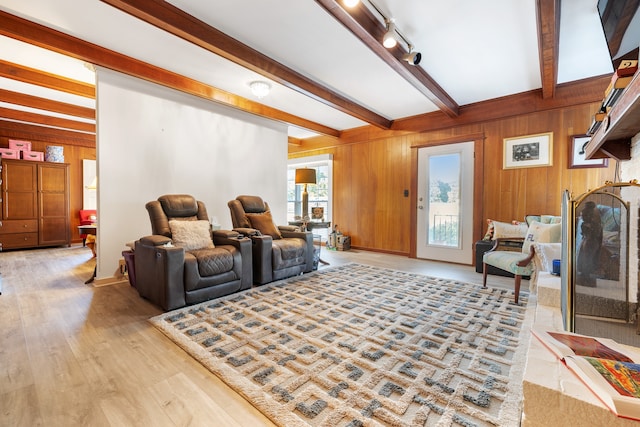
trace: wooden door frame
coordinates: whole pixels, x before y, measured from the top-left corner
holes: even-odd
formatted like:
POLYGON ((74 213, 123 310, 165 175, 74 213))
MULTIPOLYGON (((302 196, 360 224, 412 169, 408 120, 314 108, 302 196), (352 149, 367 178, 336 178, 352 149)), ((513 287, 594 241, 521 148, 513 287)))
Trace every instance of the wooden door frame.
MULTIPOLYGON (((461 136, 457 136, 445 139, 421 142, 411 146, 411 193, 415 196, 411 198, 410 205, 411 216, 410 219, 410 247, 409 258, 417 258, 417 202, 416 198, 418 186, 417 178, 418 172, 418 149, 437 146, 468 142, 474 142, 474 174, 473 178, 474 182, 473 195, 473 236, 472 241, 474 242, 481 237, 483 226, 482 222, 483 218, 483 193, 484 187, 483 183, 484 171, 484 143, 485 137, 484 133, 480 133, 461 136)), ((472 255, 471 264, 475 265, 475 244, 472 250, 472 255)))

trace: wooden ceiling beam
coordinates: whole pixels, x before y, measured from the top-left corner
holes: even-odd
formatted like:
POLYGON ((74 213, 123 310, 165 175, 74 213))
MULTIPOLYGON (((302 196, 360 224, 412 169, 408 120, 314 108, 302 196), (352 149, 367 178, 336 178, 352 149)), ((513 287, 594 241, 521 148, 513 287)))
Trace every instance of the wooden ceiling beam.
POLYGON ((56 143, 93 148, 96 146, 96 138, 95 134, 91 134, 48 127, 5 120, 0 120, 0 136, 11 138, 56 143))
POLYGON ((561 0, 536 0, 536 12, 538 36, 538 46, 543 99, 552 98, 555 96, 557 82, 559 49, 560 19, 560 6, 561 0))
POLYGON ((96 134, 96 124, 57 117, 8 108, 0 107, 0 119, 8 119, 22 122, 26 122, 46 126, 96 134))
POLYGON ((388 49, 383 46, 381 41, 386 31, 385 27, 362 2, 348 12, 339 4, 338 0, 317 0, 315 1, 349 30, 403 78, 432 102, 449 117, 456 117, 459 113, 459 106, 431 76, 421 67, 411 65, 402 59, 403 55, 409 53, 399 44, 394 48, 388 49))
POLYGON ((0 77, 3 77, 23 82, 80 96, 95 99, 95 85, 46 72, 6 61, 0 59, 0 77))
POLYGON ((335 91, 328 88, 293 70, 244 44, 165 1, 149 0, 101 0, 101 1, 174 35, 203 48, 241 66, 253 71, 326 105, 378 127, 386 129, 390 128, 392 121, 356 103, 335 91))
POLYGON ((290 137, 288 137, 288 143, 289 145, 300 146, 302 145, 302 140, 298 138, 290 137))
POLYGON ((62 102, 16 92, 0 88, 0 101, 8 103, 67 115, 77 117, 96 120, 95 109, 62 102))
POLYGON ((0 34, 9 37, 122 73, 230 107, 273 120, 296 126, 329 136, 336 137, 340 136, 340 131, 230 93, 200 82, 91 43, 0 10, 0 34))

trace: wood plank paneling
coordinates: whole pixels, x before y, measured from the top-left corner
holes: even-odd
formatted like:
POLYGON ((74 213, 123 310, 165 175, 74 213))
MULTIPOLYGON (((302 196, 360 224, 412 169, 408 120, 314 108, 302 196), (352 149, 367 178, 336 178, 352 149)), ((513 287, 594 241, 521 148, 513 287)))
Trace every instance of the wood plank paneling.
POLYGON ((417 133, 380 133, 376 130, 361 129, 358 133, 360 140, 319 138, 289 146, 290 158, 331 152, 334 156, 334 221, 342 232, 351 236, 352 247, 410 255, 412 234, 415 230, 412 194, 407 198, 402 197, 402 190, 411 188, 417 166, 411 155, 409 147, 436 141, 455 140, 465 135, 483 135, 481 172, 483 183, 481 201, 474 227, 474 240, 480 240, 485 233, 484 225, 487 218, 504 221, 521 220, 528 214, 560 214, 561 193, 565 188, 577 195, 603 184, 605 180, 614 180, 615 161, 610 161, 608 168, 568 169, 568 153, 572 135, 581 134, 587 129, 599 103, 591 103, 519 115, 506 118, 417 133), (553 131, 553 166, 503 170, 503 138, 520 136, 553 131), (369 138, 379 134, 380 138, 369 138))

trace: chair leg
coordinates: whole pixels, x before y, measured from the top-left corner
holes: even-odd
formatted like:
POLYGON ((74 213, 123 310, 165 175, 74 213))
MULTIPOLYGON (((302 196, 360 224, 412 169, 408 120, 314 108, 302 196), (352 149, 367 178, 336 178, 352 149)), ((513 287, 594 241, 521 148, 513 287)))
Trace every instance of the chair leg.
POLYGON ((486 288, 487 274, 488 267, 486 263, 483 263, 483 288, 486 288))
POLYGON ((515 275, 515 304, 518 304, 518 300, 519 296, 521 281, 521 275, 515 275))
POLYGON ((84 237, 83 240, 83 247, 87 246, 86 245, 86 237, 84 237))

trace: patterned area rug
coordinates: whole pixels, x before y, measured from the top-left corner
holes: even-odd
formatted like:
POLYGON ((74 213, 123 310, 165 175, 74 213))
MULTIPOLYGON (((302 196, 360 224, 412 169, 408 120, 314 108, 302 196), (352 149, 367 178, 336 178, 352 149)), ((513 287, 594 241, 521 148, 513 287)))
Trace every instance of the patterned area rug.
POLYGON ((519 305, 513 304, 513 291, 500 289, 484 289, 477 285, 358 264, 349 264, 318 271, 154 317, 153 324, 276 423, 283 426, 518 426, 520 421, 524 360, 533 316, 527 305, 528 297, 522 294, 519 305))

